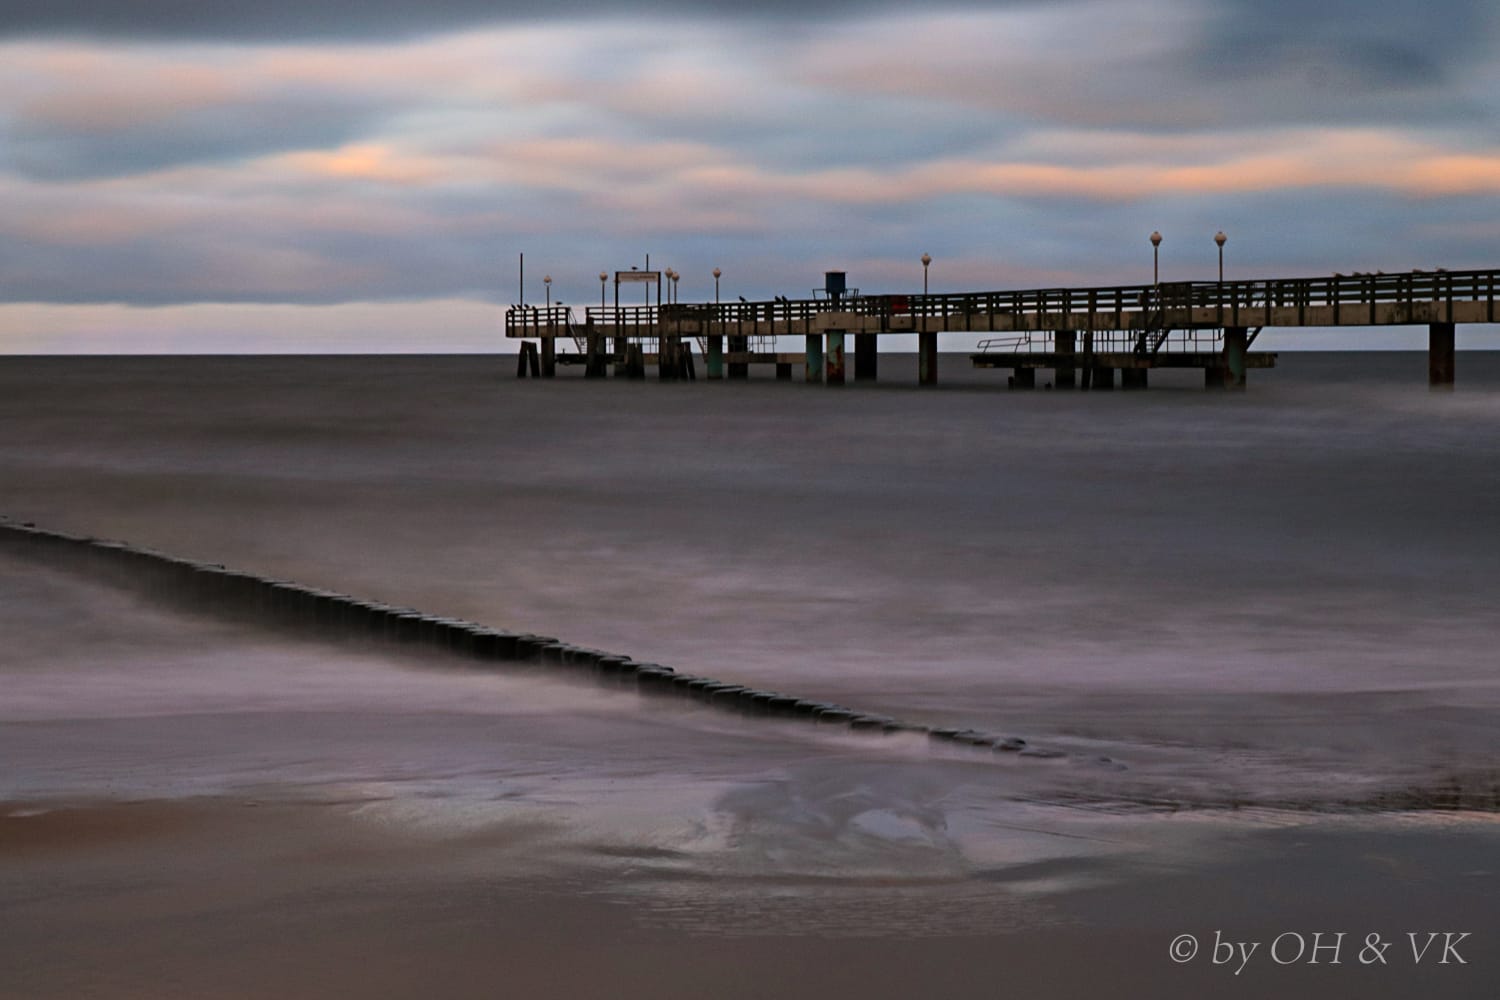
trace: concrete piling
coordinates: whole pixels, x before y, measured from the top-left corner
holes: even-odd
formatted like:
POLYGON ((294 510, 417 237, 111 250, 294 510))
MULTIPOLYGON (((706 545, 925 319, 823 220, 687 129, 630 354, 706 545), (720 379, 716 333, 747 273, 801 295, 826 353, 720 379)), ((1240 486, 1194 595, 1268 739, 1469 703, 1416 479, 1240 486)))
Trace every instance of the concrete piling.
POLYGON ((919 385, 936 385, 938 376, 937 361, 937 333, 933 331, 923 331, 918 333, 919 349, 919 385))
POLYGON ((1074 388, 1076 384, 1076 368, 1070 357, 1075 353, 1075 332, 1070 330, 1059 330, 1054 333, 1054 350, 1059 356, 1059 361, 1054 371, 1054 383, 1058 389, 1074 388), (1069 360, 1063 361, 1064 356, 1069 360))
POLYGON ((724 376, 724 337, 720 335, 709 335, 707 341, 706 376, 708 380, 722 380, 724 376))
POLYGON ((806 337, 805 356, 805 380, 809 383, 822 383, 824 364, 822 355, 823 351, 823 339, 821 335, 809 333, 806 337))
POLYGON ((876 381, 878 373, 878 337, 874 334, 855 334, 855 359, 854 378, 856 382, 865 381, 876 381))
POLYGON ((1246 386, 1246 354, 1248 346, 1248 331, 1244 326, 1229 326, 1224 328, 1223 340, 1224 348, 1224 368, 1225 388, 1244 390, 1246 386))
POLYGON ((843 331, 829 331, 826 337, 826 384, 833 386, 842 386, 845 382, 845 351, 844 346, 845 336, 843 331))
MULTIPOLYGON (((728 378, 732 380, 748 380, 749 364, 743 361, 733 361, 728 364, 728 378)), ((749 351, 749 338, 744 335, 735 335, 728 338, 730 352, 741 355, 749 351)))
POLYGON ((1455 381, 1455 324, 1450 322, 1429 323, 1428 381, 1431 388, 1438 389, 1451 389, 1455 381))

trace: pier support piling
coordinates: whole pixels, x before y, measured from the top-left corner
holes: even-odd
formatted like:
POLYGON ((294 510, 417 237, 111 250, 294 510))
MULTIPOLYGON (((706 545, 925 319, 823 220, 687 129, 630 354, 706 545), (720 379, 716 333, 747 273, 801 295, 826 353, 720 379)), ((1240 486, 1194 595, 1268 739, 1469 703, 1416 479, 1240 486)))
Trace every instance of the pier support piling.
POLYGON ((1246 387, 1246 354, 1248 343, 1248 332, 1246 327, 1224 327, 1224 379, 1226 388, 1242 390, 1246 387))
POLYGON ((1095 391, 1104 390, 1111 390, 1115 389, 1114 376, 1114 368, 1096 365, 1091 367, 1089 374, 1090 388, 1095 391))
POLYGON ((1452 389, 1455 379, 1455 324, 1450 322, 1429 324, 1429 387, 1436 389, 1452 389))
POLYGON ((706 375, 709 380, 720 380, 724 378, 724 339, 722 335, 710 335, 707 339, 706 375))
POLYGON ((556 373, 556 353, 555 340, 549 336, 541 340, 541 376, 547 378, 553 378, 556 373))
POLYGON ((806 337, 805 360, 805 380, 809 383, 821 383, 823 379, 823 339, 821 335, 809 333, 806 337))
POLYGON ((856 381, 876 381, 878 365, 878 337, 874 334, 855 334, 855 368, 854 377, 856 381))
POLYGON ((1057 389, 1070 389, 1076 386, 1076 367, 1070 360, 1066 362, 1062 360, 1062 356, 1072 356, 1075 352, 1075 332, 1070 330, 1060 330, 1055 332, 1055 352, 1061 357, 1054 373, 1054 383, 1057 389))
POLYGON ((790 381, 792 378, 792 369, 793 367, 791 362, 777 362, 775 368, 775 376, 778 381, 790 381))
POLYGON ((1120 386, 1122 390, 1133 390, 1146 389, 1148 385, 1148 368, 1120 368, 1120 386))
POLYGON ((531 341, 522 341, 518 355, 517 378, 526 378, 529 372, 531 377, 540 377, 540 367, 537 349, 537 345, 531 341))
POLYGON ((845 383, 845 352, 844 348, 845 336, 844 331, 828 331, 826 338, 826 354, 825 358, 826 378, 826 384, 841 386, 845 383))
MULTIPOLYGON (((733 361, 728 364, 728 378, 732 380, 748 380, 749 366, 747 362, 733 361)), ((729 349, 731 353, 743 353, 749 351, 749 340, 747 336, 740 335, 729 337, 729 349)))
POLYGON ((603 350, 603 338, 595 331, 592 321, 589 322, 586 342, 586 354, 585 375, 589 378, 603 378, 606 374, 606 361, 603 350))
POLYGON ((937 385, 937 333, 933 331, 924 331, 918 333, 919 351, 919 385, 937 385))

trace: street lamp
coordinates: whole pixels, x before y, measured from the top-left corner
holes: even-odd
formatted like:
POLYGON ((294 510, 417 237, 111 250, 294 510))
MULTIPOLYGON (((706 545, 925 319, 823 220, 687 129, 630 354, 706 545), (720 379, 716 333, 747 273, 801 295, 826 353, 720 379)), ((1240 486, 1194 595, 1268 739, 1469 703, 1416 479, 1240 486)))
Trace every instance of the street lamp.
POLYGON ((606 290, 607 272, 601 271, 598 276, 601 284, 601 312, 606 308, 606 290))
POLYGON ((544 275, 544 285, 546 289, 546 298, 547 306, 550 310, 551 299, 550 301, 550 286, 552 282, 552 279, 550 275, 544 275))
POLYGON ((674 304, 679 303, 680 299, 678 288, 678 284, 681 274, 673 270, 670 275, 673 291, 673 300, 674 304))
POLYGON ((1223 262, 1223 247, 1228 238, 1221 229, 1214 235, 1214 240, 1218 248, 1219 282, 1222 283, 1224 279, 1223 262))
POLYGON ((716 306, 720 300, 719 284, 722 273, 721 268, 715 267, 712 272, 715 282, 715 300, 716 306))
POLYGON ((923 287, 923 291, 924 297, 928 292, 928 269, 932 259, 930 254, 924 252, 921 258, 921 262, 924 270, 923 287))
POLYGON ((1153 248, 1153 287, 1159 287, 1159 247, 1163 238, 1159 231, 1153 231, 1149 238, 1153 248))

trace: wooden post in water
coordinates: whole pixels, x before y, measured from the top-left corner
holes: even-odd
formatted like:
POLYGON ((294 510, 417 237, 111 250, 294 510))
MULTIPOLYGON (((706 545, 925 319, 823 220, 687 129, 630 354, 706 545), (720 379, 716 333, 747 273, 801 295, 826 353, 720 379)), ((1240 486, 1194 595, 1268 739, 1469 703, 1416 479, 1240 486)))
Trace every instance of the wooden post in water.
POLYGON ((556 373, 555 348, 555 339, 549 336, 541 338, 541 377, 552 378, 556 373))
POLYGON ((1452 389, 1455 381, 1455 324, 1450 322, 1429 324, 1429 387, 1436 389, 1452 389))

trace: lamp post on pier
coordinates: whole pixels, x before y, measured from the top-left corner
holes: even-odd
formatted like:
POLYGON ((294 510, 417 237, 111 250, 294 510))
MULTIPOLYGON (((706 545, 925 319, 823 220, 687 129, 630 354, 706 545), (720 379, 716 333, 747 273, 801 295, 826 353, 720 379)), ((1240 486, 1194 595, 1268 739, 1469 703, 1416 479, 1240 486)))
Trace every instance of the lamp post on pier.
POLYGON ((921 262, 923 266, 923 292, 924 296, 928 294, 928 271, 932 258, 929 254, 924 252, 921 258, 921 262))
POLYGON ((722 273, 721 268, 715 267, 712 272, 714 278, 715 296, 715 303, 719 305, 720 297, 720 280, 722 273))
POLYGON ((1158 231, 1153 231, 1149 238, 1153 248, 1153 291, 1159 290, 1159 247, 1163 239, 1162 234, 1158 231))
POLYGON ((1215 233, 1214 240, 1218 249, 1218 280, 1221 285, 1224 279, 1223 258, 1223 249, 1227 239, 1226 234, 1221 230, 1215 233))
POLYGON ((598 276, 601 284, 601 314, 606 307, 606 292, 607 272, 601 271, 598 276))

